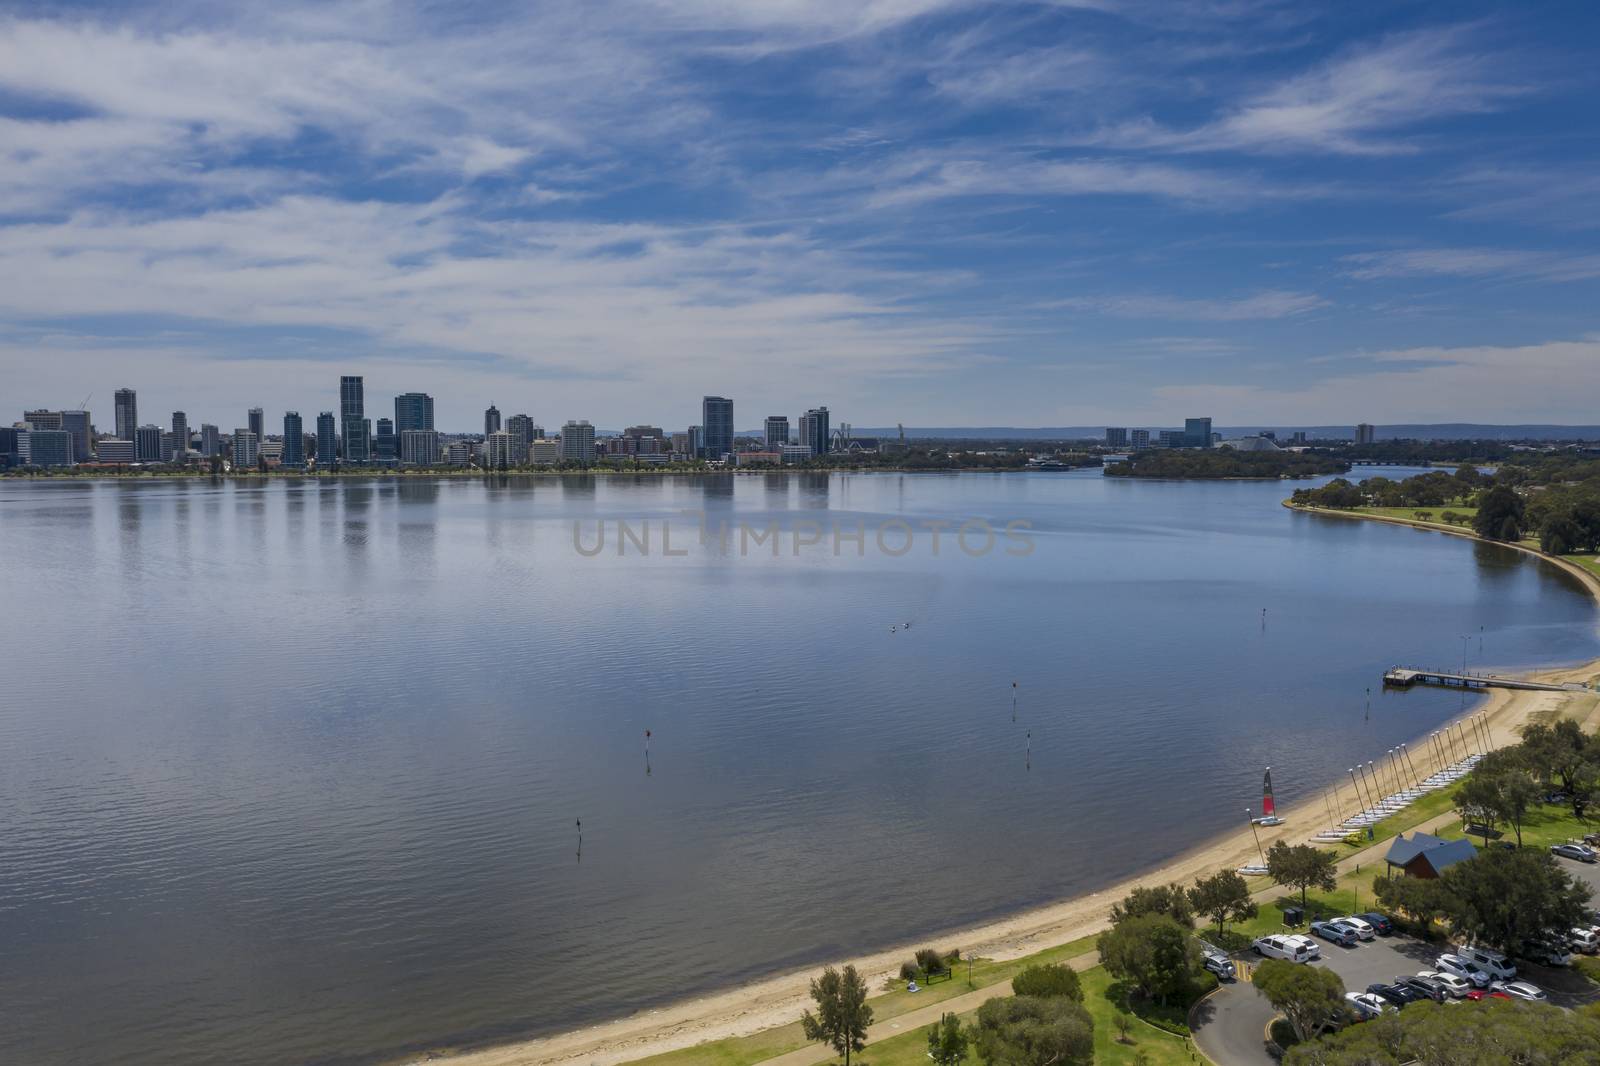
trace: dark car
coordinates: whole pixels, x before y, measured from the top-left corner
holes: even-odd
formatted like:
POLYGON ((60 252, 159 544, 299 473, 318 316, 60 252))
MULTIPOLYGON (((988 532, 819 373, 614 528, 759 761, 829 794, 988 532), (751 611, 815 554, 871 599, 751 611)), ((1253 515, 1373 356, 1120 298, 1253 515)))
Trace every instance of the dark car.
POLYGON ((1403 1008, 1409 1004, 1423 998, 1422 994, 1404 986, 1385 984, 1380 982, 1369 985, 1365 991, 1379 996, 1397 1008, 1403 1008))
POLYGON ((1378 935, 1386 937, 1392 935, 1395 931, 1394 924, 1390 918, 1378 912, 1367 912, 1355 916, 1367 922, 1376 931, 1378 935))
POLYGON ((1441 983, 1415 975, 1397 977, 1394 983, 1395 986, 1408 989, 1436 1002, 1445 1002, 1449 994, 1447 988, 1441 983))

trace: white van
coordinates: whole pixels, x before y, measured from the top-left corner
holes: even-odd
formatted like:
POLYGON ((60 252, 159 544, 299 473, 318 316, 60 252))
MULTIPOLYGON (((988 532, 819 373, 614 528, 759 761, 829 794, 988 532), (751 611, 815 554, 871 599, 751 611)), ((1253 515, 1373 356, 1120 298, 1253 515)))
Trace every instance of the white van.
POLYGON ((1315 942, 1306 937, 1298 935, 1268 935, 1256 939, 1252 945, 1255 952, 1263 957, 1274 958, 1300 963, 1305 963, 1320 956, 1320 948, 1315 942))
POLYGON ((1513 980, 1517 973, 1516 968, 1502 953, 1485 947, 1475 946, 1465 946, 1457 950, 1457 954, 1476 965, 1498 980, 1513 980))
POLYGON ((1594 928, 1584 927, 1574 927, 1566 936, 1573 948, 1585 954, 1594 954, 1600 951, 1600 937, 1594 928))

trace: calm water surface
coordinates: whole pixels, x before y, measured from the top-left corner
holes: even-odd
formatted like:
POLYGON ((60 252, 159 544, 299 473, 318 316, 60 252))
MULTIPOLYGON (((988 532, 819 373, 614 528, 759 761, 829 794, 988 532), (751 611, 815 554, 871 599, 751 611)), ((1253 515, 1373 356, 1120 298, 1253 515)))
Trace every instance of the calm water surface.
POLYGON ((1280 483, 1133 483, 1084 474, 791 476, 235 484, 0 482, 0 599, 8 608, 0 744, 0 1062, 34 1064, 346 1063, 570 1027, 822 958, 889 944, 1102 886, 1240 823, 1267 763, 1289 803, 1457 712, 1453 693, 1380 694, 1381 670, 1401 661, 1513 668, 1600 655, 1594 606, 1569 577, 1508 550, 1397 528, 1287 513, 1280 483), (936 555, 922 520, 1031 522, 1032 554, 964 554, 946 531, 936 555), (785 531, 779 551, 699 544, 696 514, 785 531), (573 521, 592 550, 599 519, 651 525, 651 554, 575 551, 573 521), (832 522, 867 525, 867 547, 791 544, 832 522), (885 554, 871 529, 894 518, 913 525, 911 551, 885 554), (661 555, 661 522, 687 555, 661 555))

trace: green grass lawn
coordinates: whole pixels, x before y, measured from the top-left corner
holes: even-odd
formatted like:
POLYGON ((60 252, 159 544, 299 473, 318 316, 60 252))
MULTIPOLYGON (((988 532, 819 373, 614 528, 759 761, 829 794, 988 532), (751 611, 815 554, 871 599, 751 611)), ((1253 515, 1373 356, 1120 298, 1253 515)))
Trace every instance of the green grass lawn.
POLYGON ((1354 509, 1356 513, 1421 522, 1443 526, 1449 525, 1470 530, 1472 521, 1476 513, 1476 507, 1458 505, 1447 505, 1438 507, 1415 508, 1411 507, 1360 507, 1354 509), (1446 523, 1442 517, 1447 510, 1461 517, 1454 523, 1446 523))
POLYGON ((1560 557, 1578 566, 1600 578, 1600 556, 1590 555, 1567 555, 1560 557))
MULTIPOLYGON (((952 979, 938 981, 915 993, 906 992, 903 982, 894 981, 895 989, 870 998, 875 1022, 889 1021, 910 1011, 1007 981, 1029 965, 1063 962, 1091 952, 1095 949, 1095 937, 1089 936, 1020 958, 1003 961, 974 958, 971 970, 972 983, 969 987, 965 960, 955 968, 952 979)), ((792 1023, 746 1036, 726 1038, 634 1061, 651 1066, 746 1066, 790 1052, 807 1044, 797 1020, 792 1023)))
MULTIPOLYGON (((1521 837, 1523 846, 1543 848, 1575 839, 1581 839, 1584 834, 1595 831, 1600 824, 1593 817, 1582 822, 1574 816, 1570 806, 1540 804, 1530 811, 1522 826, 1521 837)), ((1463 826, 1456 824, 1440 830, 1437 835, 1449 839, 1459 839, 1464 835, 1463 826)), ((1507 825, 1500 825, 1501 840, 1516 842, 1516 833, 1507 825)), ((1471 839, 1481 847, 1483 838, 1474 835, 1471 839)))

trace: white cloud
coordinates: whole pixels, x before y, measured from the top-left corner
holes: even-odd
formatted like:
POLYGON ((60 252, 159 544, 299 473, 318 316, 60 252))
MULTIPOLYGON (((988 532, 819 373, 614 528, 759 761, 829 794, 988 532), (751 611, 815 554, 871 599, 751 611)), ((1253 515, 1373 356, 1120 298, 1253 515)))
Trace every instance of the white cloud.
POLYGON ((1197 128, 1177 129, 1148 118, 1103 131, 1092 140, 1112 146, 1187 151, 1239 150, 1272 154, 1312 151, 1364 155, 1416 152, 1417 146, 1397 133, 1428 120, 1494 110, 1527 90, 1506 80, 1504 60, 1469 48, 1469 29, 1423 31, 1390 37, 1375 45, 1359 47, 1284 82, 1197 128))
POLYGON ((1061 301, 1059 306, 1121 317, 1145 319, 1182 319, 1198 321, 1228 322, 1279 319, 1298 316, 1328 306, 1328 301, 1316 294, 1281 290, 1268 290, 1241 297, 1214 299, 1185 298, 1154 294, 1075 298, 1061 301))
POLYGON ((1574 255, 1550 252, 1489 248, 1428 248, 1362 253, 1343 257, 1349 276, 1363 280, 1373 280, 1404 277, 1430 277, 1530 279, 1549 281, 1583 281, 1600 277, 1600 255, 1574 255))

